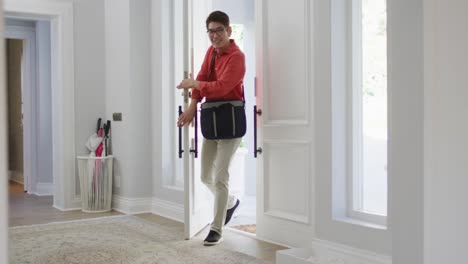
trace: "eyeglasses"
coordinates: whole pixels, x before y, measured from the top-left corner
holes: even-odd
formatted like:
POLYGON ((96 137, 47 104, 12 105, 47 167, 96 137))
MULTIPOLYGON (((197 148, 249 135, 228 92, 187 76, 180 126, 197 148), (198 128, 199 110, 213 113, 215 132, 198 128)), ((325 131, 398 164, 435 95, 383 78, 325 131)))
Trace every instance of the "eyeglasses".
POLYGON ((215 29, 209 29, 207 30, 207 34, 210 36, 214 36, 215 34, 219 36, 225 31, 225 28, 223 27, 219 27, 215 29))

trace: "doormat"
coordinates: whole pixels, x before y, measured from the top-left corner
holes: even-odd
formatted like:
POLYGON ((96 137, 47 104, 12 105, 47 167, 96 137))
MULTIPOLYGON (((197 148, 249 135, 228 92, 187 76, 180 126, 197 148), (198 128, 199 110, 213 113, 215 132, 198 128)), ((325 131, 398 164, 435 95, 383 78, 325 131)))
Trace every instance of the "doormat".
POLYGON ((202 238, 185 241, 183 231, 172 227, 151 222, 132 216, 115 216, 88 220, 73 221, 32 226, 14 227, 9 229, 10 247, 10 264, 28 263, 41 264, 108 264, 115 263, 138 264, 196 264, 200 263, 207 264, 260 264, 271 263, 253 257, 218 246, 207 247, 203 245, 202 238))
POLYGON ((251 224, 249 225, 242 225, 234 226, 230 227, 233 228, 246 232, 254 234, 256 234, 256 224, 251 224))

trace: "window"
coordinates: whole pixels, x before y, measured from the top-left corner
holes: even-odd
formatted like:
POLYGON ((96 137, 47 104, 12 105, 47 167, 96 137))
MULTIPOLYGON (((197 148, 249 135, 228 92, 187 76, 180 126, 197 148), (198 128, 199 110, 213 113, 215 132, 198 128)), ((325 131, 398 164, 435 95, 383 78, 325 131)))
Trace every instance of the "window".
POLYGON ((243 52, 244 50, 244 42, 245 28, 243 24, 231 24, 231 25, 232 30, 231 39, 234 39, 236 43, 243 52))
POLYGON ((348 117, 350 121, 350 148, 349 162, 351 169, 352 179, 348 187, 350 197, 348 207, 348 213, 350 217, 385 225, 387 210, 387 102, 387 57, 386 0, 353 0, 351 11, 352 26, 351 31, 352 46, 351 51, 351 92, 349 98, 351 110, 348 117))

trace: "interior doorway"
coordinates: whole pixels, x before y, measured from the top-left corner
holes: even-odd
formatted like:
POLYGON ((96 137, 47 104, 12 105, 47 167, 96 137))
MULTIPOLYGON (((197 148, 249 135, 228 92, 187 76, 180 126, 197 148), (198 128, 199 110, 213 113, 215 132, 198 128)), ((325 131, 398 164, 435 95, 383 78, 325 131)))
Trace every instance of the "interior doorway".
POLYGON ((7 97, 8 136, 8 170, 10 185, 10 190, 17 192, 21 189, 23 191, 27 191, 24 184, 23 139, 23 95, 23 82, 22 78, 23 56, 23 39, 17 39, 7 38, 5 41, 5 54, 7 97))
POLYGON ((8 140, 10 180, 22 186, 25 193, 43 196, 53 194, 52 151, 52 121, 51 66, 51 46, 50 21, 44 20, 23 19, 12 16, 7 16, 5 23, 6 62, 8 101, 8 117, 9 123, 8 140))
MULTIPOLYGON (((49 103, 51 107, 49 125, 52 132, 51 141, 39 140, 37 142, 50 147, 52 164, 50 168, 51 173, 43 176, 52 177, 52 182, 43 182, 48 184, 37 184, 38 189, 53 193, 53 206, 61 210, 67 210, 79 207, 80 201, 76 196, 75 171, 75 103, 74 60, 73 38, 74 34, 73 25, 73 3, 48 1, 41 3, 30 2, 26 4, 22 1, 6 0, 4 4, 5 17, 23 20, 31 20, 49 23, 50 36, 48 39, 50 48, 50 72, 47 76, 50 82, 49 86, 51 95, 49 103)), ((38 155, 37 165, 44 165, 39 159, 49 155, 38 155)), ((36 146, 25 142, 24 146, 36 146)), ((46 53, 38 52, 38 57, 46 53)), ((44 111, 35 114, 43 115, 44 111)), ((25 120, 24 124, 29 123, 25 120)))

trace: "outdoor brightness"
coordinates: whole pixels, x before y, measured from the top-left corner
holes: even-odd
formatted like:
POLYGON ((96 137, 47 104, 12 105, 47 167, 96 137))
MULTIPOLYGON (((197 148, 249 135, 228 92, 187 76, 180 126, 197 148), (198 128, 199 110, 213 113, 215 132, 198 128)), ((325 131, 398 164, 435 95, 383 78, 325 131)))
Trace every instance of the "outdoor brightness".
POLYGON ((362 117, 363 167, 362 206, 364 211, 381 215, 387 215, 387 132, 388 128, 387 123, 387 35, 386 4, 386 0, 362 0, 362 92, 363 96, 362 101, 362 117))

